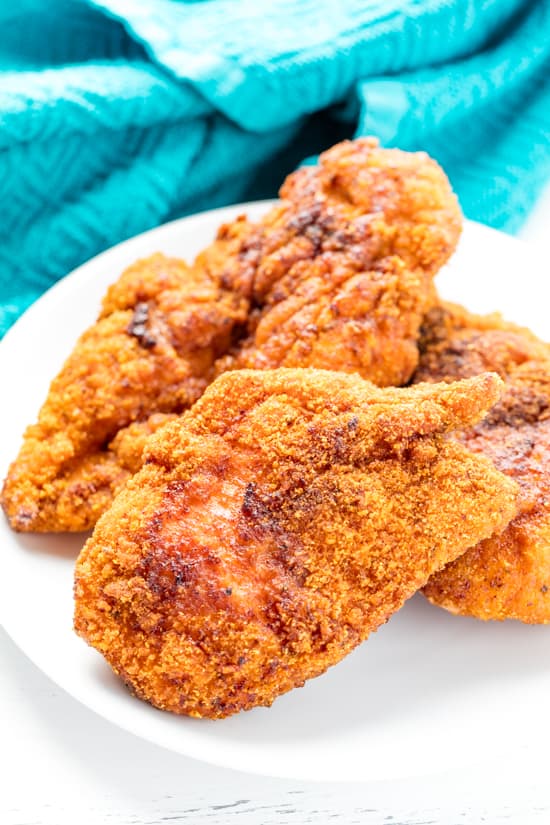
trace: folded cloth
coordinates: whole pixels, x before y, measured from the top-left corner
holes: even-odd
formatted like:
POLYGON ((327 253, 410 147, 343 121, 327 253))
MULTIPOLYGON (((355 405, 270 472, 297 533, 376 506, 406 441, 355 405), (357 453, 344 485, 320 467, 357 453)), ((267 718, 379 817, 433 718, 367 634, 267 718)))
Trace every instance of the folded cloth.
POLYGON ((3 214, 0 243, 0 335, 28 304, 57 279, 100 250, 169 219, 250 196, 252 182, 265 182, 255 194, 274 195, 269 181, 282 180, 298 159, 296 145, 304 156, 327 145, 330 120, 344 134, 376 134, 384 144, 428 151, 443 164, 460 196, 466 215, 510 231, 518 229, 550 172, 550 0, 269 0, 47 0, 20 0, 15 4, 0 4, 0 180, 3 214), (324 120, 313 114, 323 109, 324 120))

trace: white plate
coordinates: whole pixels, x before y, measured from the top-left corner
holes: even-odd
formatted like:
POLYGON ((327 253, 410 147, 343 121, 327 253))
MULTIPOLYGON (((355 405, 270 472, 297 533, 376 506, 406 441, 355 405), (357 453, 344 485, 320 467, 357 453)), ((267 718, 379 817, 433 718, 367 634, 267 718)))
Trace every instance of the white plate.
MULTIPOLYGON (((130 695, 100 657, 72 633, 72 571, 83 536, 18 536, 0 519, 2 566, 0 608, 4 627, 21 649, 51 678, 85 705, 128 731, 180 753, 223 766, 263 774, 306 779, 337 780, 373 780, 431 773, 481 761, 494 762, 547 758, 550 718, 547 709, 550 690, 550 627, 528 627, 514 622, 498 624, 453 617, 416 596, 400 613, 344 661, 304 687, 278 699, 270 710, 262 708, 218 722, 185 719, 158 711, 130 695)), ((176 221, 130 240, 98 256, 61 281, 29 309, 1 343, 0 362, 3 406, 0 451, 0 477, 16 454, 24 426, 34 419, 50 383, 80 332, 94 320, 104 288, 130 263, 157 250, 189 259, 211 240, 218 225, 245 210, 254 218, 267 208, 265 203, 232 207, 176 221)), ((457 255, 437 280, 442 294, 482 312, 498 308, 513 320, 530 325, 541 337, 550 337, 545 296, 548 274, 529 246, 479 225, 468 223, 457 255)))

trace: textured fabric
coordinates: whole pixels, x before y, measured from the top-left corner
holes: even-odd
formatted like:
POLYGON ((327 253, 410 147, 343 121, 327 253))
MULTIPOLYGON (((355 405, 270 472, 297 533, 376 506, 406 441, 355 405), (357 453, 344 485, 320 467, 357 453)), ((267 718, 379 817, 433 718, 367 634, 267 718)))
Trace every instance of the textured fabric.
POLYGON ((550 0, 269 0, 179 0, 22 0, 0 4, 0 178, 3 214, 0 243, 0 335, 23 309, 53 282, 102 249, 171 218, 248 197, 274 195, 274 187, 300 158, 324 148, 338 136, 373 133, 385 144, 429 151, 446 167, 468 216, 511 231, 517 230, 550 173, 550 0))

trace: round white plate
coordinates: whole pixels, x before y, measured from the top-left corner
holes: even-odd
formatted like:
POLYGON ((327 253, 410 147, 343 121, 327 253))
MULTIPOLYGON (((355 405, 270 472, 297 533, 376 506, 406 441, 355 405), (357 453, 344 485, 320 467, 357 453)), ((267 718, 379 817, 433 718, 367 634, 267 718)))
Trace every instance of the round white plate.
MULTIPOLYGON (((397 616, 338 666, 299 689, 279 698, 271 709, 260 708, 223 721, 193 720, 161 712, 131 696, 99 655, 72 633, 72 567, 84 537, 15 535, 0 516, 2 572, 0 579, 0 619, 15 642, 51 679, 90 708, 130 732, 182 754, 227 767, 269 775, 318 780, 375 780, 431 773, 481 761, 494 762, 546 758, 550 724, 547 708, 550 691, 550 627, 528 627, 515 622, 500 624, 453 617, 416 595, 397 616)), ((0 345, 0 363, 3 410, 0 437, 0 478, 17 453, 24 426, 34 420, 50 384, 81 331, 94 320, 104 290, 132 261, 158 250, 190 259, 212 239, 219 224, 243 211, 257 218, 268 204, 256 203, 212 211, 168 224, 130 240, 94 258, 60 282, 27 311, 0 345)), ((498 309, 513 320, 530 325, 540 336, 550 338, 545 296, 549 274, 529 246, 484 227, 468 222, 458 252, 437 282, 443 295, 482 313, 498 309)))

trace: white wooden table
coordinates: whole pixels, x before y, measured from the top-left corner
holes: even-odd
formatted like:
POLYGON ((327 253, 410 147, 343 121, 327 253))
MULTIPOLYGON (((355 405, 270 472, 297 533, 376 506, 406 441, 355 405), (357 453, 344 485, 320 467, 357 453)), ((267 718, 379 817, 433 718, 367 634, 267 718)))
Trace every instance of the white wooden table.
MULTIPOLYGON (((448 775, 442 763, 440 775, 394 782, 332 785, 264 778, 211 767, 163 750, 120 730, 86 709, 47 679, 14 645, 4 631, 0 629, 0 825, 162 825, 166 823, 265 825, 320 823, 375 825, 462 825, 466 823, 545 825, 550 822, 550 779, 546 765, 511 765, 509 769, 474 771, 465 764, 460 774, 448 775)), ((550 262, 550 185, 522 233, 524 239, 541 245, 550 262)))

